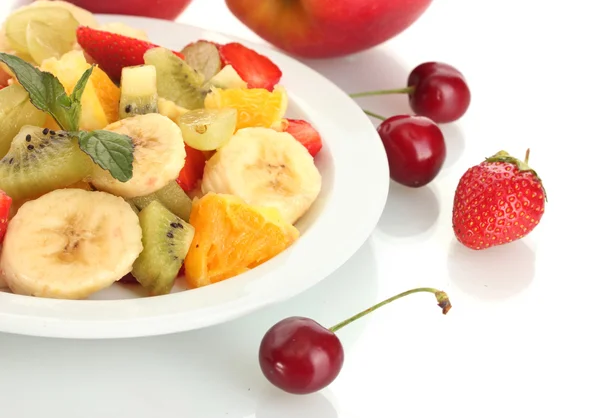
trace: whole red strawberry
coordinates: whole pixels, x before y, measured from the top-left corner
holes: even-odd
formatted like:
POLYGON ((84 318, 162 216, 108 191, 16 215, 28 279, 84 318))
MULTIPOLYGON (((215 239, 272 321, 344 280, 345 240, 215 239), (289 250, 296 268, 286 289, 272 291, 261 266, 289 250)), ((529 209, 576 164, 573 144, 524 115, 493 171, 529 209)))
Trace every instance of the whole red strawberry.
POLYGON ((501 151, 477 165, 468 169, 461 178, 455 192, 453 212, 453 228, 456 238, 467 247, 476 250, 484 249, 518 240, 530 233, 539 223, 545 210, 546 194, 541 181, 536 172, 528 166, 529 149, 524 162, 512 157, 506 151, 501 151))

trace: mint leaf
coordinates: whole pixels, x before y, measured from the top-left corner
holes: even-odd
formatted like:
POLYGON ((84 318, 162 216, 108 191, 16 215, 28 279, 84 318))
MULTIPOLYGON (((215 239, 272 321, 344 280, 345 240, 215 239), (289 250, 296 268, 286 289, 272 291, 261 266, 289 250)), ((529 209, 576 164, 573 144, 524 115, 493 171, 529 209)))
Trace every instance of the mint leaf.
POLYGON ((69 119, 74 126, 72 130, 78 129, 81 112, 81 98, 85 89, 85 87, 93 71, 94 67, 92 66, 86 70, 78 81, 69 98, 70 103, 68 107, 68 113, 69 119))
POLYGON ((27 62, 16 56, 0 52, 0 61, 6 64, 15 75, 19 82, 29 94, 31 103, 37 108, 51 115, 63 130, 72 131, 77 131, 81 109, 80 99, 86 84, 91 74, 93 67, 87 70, 78 82, 70 98, 67 94, 64 88, 60 82, 53 74, 41 71, 27 62))
POLYGON ((133 144, 132 139, 128 136, 109 131, 100 130, 79 133, 79 145, 82 151, 89 155, 95 163, 105 170, 109 171, 114 178, 122 182, 125 182, 131 179, 133 174, 133 144))
POLYGON ((30 96, 30 100, 34 106, 43 111, 48 111, 48 96, 49 90, 47 87, 47 83, 41 71, 20 58, 6 53, 0 53, 0 60, 7 65, 16 76, 18 80, 28 92, 30 96))

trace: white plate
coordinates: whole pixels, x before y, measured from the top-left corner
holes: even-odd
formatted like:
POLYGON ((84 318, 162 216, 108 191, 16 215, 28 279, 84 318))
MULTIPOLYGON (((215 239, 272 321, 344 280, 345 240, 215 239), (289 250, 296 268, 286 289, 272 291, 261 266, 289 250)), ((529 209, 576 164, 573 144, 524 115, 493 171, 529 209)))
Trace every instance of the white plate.
POLYGON ((152 42, 178 51, 187 43, 201 38, 221 42, 239 41, 268 56, 281 68, 283 75, 281 82, 289 92, 290 104, 287 116, 304 118, 310 121, 323 136, 324 146, 316 161, 323 178, 322 193, 311 209, 297 225, 301 232, 299 240, 285 252, 255 269, 231 279, 205 287, 156 297, 140 297, 133 288, 117 284, 97 294, 90 300, 77 301, 36 298, 0 292, 0 331, 29 335, 70 338, 113 338, 145 336, 172 333, 204 327, 234 319, 260 308, 289 298, 311 287, 333 272, 352 256, 367 239, 380 217, 387 198, 389 179, 387 159, 379 137, 369 119, 348 95, 312 69, 276 51, 220 34, 185 25, 145 18, 100 15, 100 21, 119 21, 146 30, 152 42))

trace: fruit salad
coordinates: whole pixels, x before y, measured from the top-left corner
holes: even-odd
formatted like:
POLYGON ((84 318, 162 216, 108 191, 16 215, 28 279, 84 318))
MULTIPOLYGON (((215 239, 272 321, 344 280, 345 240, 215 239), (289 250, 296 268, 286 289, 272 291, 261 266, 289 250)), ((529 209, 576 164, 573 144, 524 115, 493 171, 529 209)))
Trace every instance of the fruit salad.
POLYGON ((133 282, 144 288, 148 297, 170 294, 177 280, 190 290, 230 279, 269 260, 294 244, 301 234, 295 225, 310 208, 321 193, 321 175, 314 161, 322 146, 320 135, 308 121, 286 118, 288 98, 279 67, 268 58, 239 43, 218 44, 207 40, 192 40, 178 52, 152 43, 144 31, 117 22, 100 25, 91 13, 63 1, 38 1, 14 11, 3 23, 0 40, 0 287, 17 294, 44 298, 83 299, 118 282, 133 282))

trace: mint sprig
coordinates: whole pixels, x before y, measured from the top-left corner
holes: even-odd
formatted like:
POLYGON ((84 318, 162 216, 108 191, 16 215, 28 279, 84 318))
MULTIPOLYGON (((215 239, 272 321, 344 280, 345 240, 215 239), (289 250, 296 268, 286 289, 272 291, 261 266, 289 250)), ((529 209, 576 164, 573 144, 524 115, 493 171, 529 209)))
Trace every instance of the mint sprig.
POLYGON ((7 65, 15 75, 18 81, 29 94, 30 102, 38 109, 51 115, 60 127, 78 138, 80 148, 98 165, 109 172, 117 180, 125 182, 132 178, 133 172, 133 143, 131 138, 125 135, 103 130, 88 132, 79 131, 79 123, 81 112, 81 99, 88 81, 93 71, 94 65, 87 69, 78 81, 70 96, 66 92, 59 80, 51 73, 42 71, 20 58, 16 56, 0 52, 0 61, 7 65))
POLYGON ((31 103, 37 108, 51 115, 62 129, 68 131, 76 131, 78 127, 81 110, 80 102, 82 93, 93 70, 93 66, 86 70, 77 84, 70 97, 68 96, 63 86, 60 82, 53 74, 42 71, 16 56, 4 53, 0 53, 0 61, 4 62, 13 72, 19 82, 29 94, 31 103))
POLYGON ((90 132, 80 132, 79 137, 79 144, 82 151, 89 155, 98 165, 104 169, 109 171, 115 179, 124 182, 132 178, 133 146, 131 139, 115 132, 100 130, 90 132))

